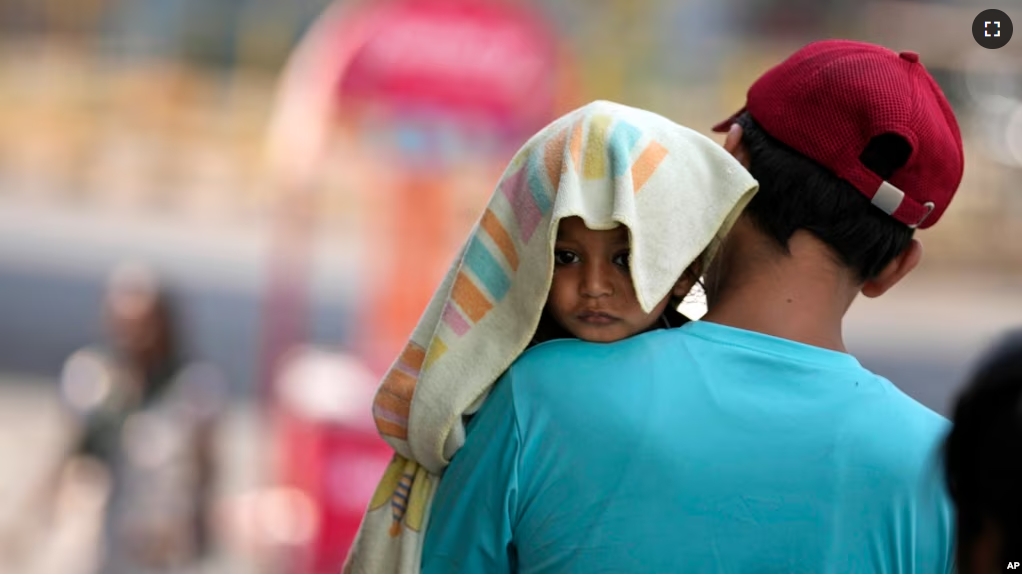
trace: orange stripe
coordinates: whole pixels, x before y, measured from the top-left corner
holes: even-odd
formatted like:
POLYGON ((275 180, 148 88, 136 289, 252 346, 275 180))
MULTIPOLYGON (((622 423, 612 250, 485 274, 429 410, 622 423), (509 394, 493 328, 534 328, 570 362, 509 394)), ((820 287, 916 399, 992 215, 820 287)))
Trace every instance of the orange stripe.
POLYGON ((416 371, 420 371, 425 358, 425 350, 419 346, 413 343, 409 343, 399 358, 399 362, 416 371))
POLYGON ((580 170, 581 152, 583 127, 581 120, 575 124, 569 145, 573 166, 576 171, 580 170))
POLYGON ((381 407, 404 418, 408 418, 410 410, 410 402, 403 398, 397 396, 385 390, 380 390, 375 399, 375 403, 381 407))
POLYGON ((483 216, 481 223, 482 227, 489 235, 498 247, 513 270, 516 271, 519 264, 518 256, 511 237, 499 220, 491 210, 487 209, 483 216))
POLYGON ((400 439, 407 439, 407 430, 403 427, 384 419, 376 418, 375 421, 378 431, 382 434, 394 437, 400 439))
POLYGON ((452 293, 452 297, 466 315, 475 323, 479 321, 492 309, 492 305, 483 294, 467 276, 460 272, 453 287, 452 293))
POLYGON ((559 181, 563 166, 563 151, 567 134, 567 130, 561 130, 556 136, 546 143, 545 148, 544 160, 549 180, 553 190, 557 190, 559 185, 559 181))
POLYGON ((667 149, 656 141, 652 141, 635 161, 632 167, 633 192, 637 194, 656 170, 659 165, 668 153, 667 149))
POLYGON ((417 379, 397 369, 392 369, 387 374, 381 386, 380 393, 384 392, 409 402, 411 401, 417 379))

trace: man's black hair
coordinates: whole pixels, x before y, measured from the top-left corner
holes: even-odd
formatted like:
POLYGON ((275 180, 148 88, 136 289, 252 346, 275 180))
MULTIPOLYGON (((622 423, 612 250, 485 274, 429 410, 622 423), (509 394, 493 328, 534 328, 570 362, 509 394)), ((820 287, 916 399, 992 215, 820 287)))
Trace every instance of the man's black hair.
POLYGON ((945 445, 945 467, 949 490, 957 508, 959 568, 972 565, 972 548, 987 528, 994 527, 1000 531, 1002 548, 999 557, 1002 568, 1022 557, 1022 449, 1022 329, 1008 335, 986 357, 961 396, 954 411, 953 426, 945 445))
MULTIPOLYGON (((746 112, 736 120, 743 128, 742 142, 749 156, 751 174, 760 184, 759 192, 753 197, 745 211, 757 227, 773 239, 787 253, 789 239, 799 228, 810 232, 833 250, 842 264, 854 270, 861 281, 872 279, 909 246, 914 231, 872 205, 869 199, 848 183, 813 161, 773 138, 746 112)), ((909 144, 898 135, 886 134, 874 138, 859 157, 865 166, 886 180, 906 162, 911 152, 909 144)))

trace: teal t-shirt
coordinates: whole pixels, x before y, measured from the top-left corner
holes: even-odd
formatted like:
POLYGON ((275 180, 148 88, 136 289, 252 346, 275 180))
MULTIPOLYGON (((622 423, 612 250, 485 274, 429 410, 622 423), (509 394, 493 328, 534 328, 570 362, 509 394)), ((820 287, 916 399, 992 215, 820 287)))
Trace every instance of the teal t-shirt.
POLYGON ((864 368, 850 355, 708 322, 694 322, 677 329, 655 331, 609 345, 562 339, 530 349, 504 374, 469 425, 466 442, 444 474, 438 488, 424 542, 422 572, 951 572, 954 518, 939 464, 939 447, 948 429, 947 421, 864 368))

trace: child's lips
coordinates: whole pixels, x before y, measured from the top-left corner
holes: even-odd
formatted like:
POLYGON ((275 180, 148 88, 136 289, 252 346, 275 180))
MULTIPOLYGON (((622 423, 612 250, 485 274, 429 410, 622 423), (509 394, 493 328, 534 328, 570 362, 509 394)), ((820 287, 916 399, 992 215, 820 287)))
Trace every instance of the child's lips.
POLYGON ((591 311, 585 311, 577 315, 577 317, 581 322, 595 325, 607 325, 615 322, 619 320, 619 318, 605 312, 599 311, 591 311))

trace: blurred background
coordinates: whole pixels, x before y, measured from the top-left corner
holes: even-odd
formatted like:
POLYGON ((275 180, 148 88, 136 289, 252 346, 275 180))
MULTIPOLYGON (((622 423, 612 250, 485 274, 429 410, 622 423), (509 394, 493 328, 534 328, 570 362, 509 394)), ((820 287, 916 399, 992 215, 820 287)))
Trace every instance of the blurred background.
POLYGON ((549 119, 597 97, 650 109, 704 132, 741 106, 747 86, 762 72, 808 41, 831 37, 855 38, 918 52, 955 107, 966 144, 965 182, 939 226, 921 233, 927 253, 921 269, 883 298, 854 304, 845 337, 860 361, 945 415, 974 358, 991 338, 1022 321, 1022 72, 1022 37, 995 51, 983 49, 971 38, 972 21, 981 10, 998 7, 1022 25, 1022 7, 1014 2, 810 0, 439 0, 340 2, 313 0, 0 0, 0 572, 336 572, 390 451, 374 434, 368 407, 377 378, 399 349, 516 148, 549 119))

